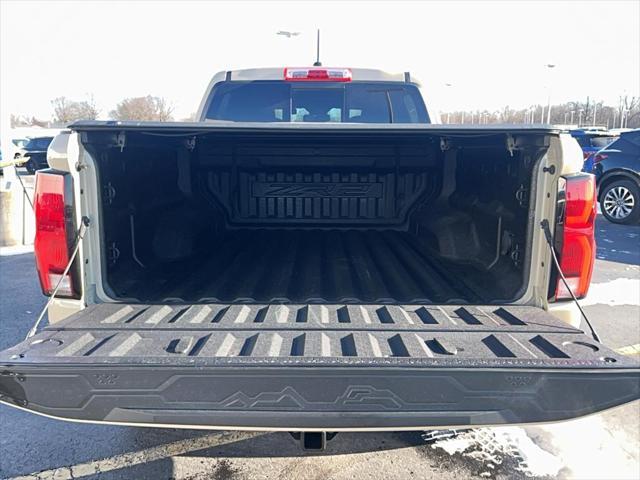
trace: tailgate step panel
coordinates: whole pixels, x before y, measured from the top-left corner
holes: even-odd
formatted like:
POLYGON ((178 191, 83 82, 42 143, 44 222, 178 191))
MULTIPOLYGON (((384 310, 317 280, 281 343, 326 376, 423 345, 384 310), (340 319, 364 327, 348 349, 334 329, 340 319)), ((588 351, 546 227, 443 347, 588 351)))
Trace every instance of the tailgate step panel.
POLYGON ((637 358, 621 355, 596 342, 577 329, 566 326, 543 310, 531 307, 376 305, 144 305, 104 304, 91 307, 58 324, 47 326, 38 335, 0 353, 0 402, 59 418, 145 425, 231 429, 306 430, 409 429, 555 421, 585 415, 640 398, 640 365, 637 358))
POLYGON ((422 331, 452 330, 457 331, 507 331, 580 332, 578 330, 560 322, 542 309, 525 306, 511 306, 507 307, 485 306, 377 305, 293 305, 289 304, 275 305, 235 304, 155 305, 99 304, 90 307, 58 324, 48 327, 48 329, 155 329, 159 328, 180 329, 203 329, 208 330, 224 328, 231 329, 294 329, 307 330, 311 328, 350 330, 359 329, 417 330, 422 331))
POLYGON ((24 343, 3 352, 0 361, 14 361, 18 363, 44 362, 119 363, 169 361, 178 364, 198 362, 224 363, 232 359, 237 362, 287 359, 289 363, 360 363, 364 360, 374 364, 383 359, 440 365, 449 364, 463 367, 480 361, 485 365, 503 366, 520 365, 567 365, 573 367, 595 367, 610 368, 626 363, 627 359, 583 335, 573 333, 479 332, 453 332, 365 331, 317 330, 302 332, 298 330, 251 330, 206 332, 202 330, 128 330, 118 331, 101 329, 88 332, 73 330, 46 331, 24 343))
POLYGON ((587 337, 582 331, 563 324, 542 309, 524 306, 495 307, 489 306, 305 305, 141 305, 101 304, 90 307, 60 323, 48 326, 35 337, 0 354, 0 360, 21 364, 38 363, 151 363, 184 365, 268 363, 307 364, 364 364, 465 366, 553 366, 613 368, 629 363, 628 359, 587 337))

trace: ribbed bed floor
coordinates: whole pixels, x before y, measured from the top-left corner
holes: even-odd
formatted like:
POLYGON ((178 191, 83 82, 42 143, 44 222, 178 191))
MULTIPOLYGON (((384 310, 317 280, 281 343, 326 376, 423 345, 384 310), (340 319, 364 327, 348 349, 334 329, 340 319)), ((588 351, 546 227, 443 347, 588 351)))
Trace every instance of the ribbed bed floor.
POLYGON ((405 232, 386 230, 245 230, 228 231, 220 241, 211 244, 208 257, 197 263, 184 263, 162 271, 143 271, 144 281, 136 275, 116 279, 117 293, 120 297, 138 299, 142 301, 157 300, 161 291, 163 299, 180 301, 261 302, 282 302, 305 303, 323 302, 346 303, 397 303, 476 302, 480 299, 462 275, 458 274, 429 256, 425 245, 416 237, 405 232))

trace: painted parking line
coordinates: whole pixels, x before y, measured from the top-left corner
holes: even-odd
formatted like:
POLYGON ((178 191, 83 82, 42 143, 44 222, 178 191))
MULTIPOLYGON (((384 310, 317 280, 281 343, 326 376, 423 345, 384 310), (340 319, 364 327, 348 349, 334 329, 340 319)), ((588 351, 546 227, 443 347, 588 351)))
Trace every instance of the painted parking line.
POLYGON ((223 431, 200 437, 186 439, 150 448, 136 452, 130 452, 99 460, 37 472, 24 476, 15 477, 9 480, 69 480, 98 474, 164 459, 170 457, 249 439, 264 434, 264 432, 229 432, 223 431))
POLYGON ((640 344, 634 344, 636 345, 631 345, 623 347, 616 349, 616 352, 625 355, 629 355, 631 356, 636 355, 640 355, 640 344))

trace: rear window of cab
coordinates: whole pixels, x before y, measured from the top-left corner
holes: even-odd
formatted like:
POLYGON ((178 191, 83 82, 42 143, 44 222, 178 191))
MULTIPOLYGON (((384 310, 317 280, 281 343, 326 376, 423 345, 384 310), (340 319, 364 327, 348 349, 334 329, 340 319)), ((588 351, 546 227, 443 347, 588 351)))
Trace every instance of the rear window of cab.
POLYGON ((366 123, 429 123, 429 118, 420 93, 415 85, 410 84, 383 82, 357 82, 343 83, 307 82, 303 84, 281 81, 266 81, 236 82, 232 81, 219 83, 213 90, 206 116, 207 120, 220 120, 240 122, 295 122, 366 123))

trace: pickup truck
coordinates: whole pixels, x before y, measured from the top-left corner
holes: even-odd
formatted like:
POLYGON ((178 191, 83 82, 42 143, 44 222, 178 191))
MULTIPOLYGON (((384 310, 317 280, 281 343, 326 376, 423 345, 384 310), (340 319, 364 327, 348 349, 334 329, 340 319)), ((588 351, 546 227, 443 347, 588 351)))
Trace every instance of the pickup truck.
POLYGON ((582 330, 580 313, 570 294, 582 299, 588 292, 594 260, 595 183, 593 175, 580 172, 584 158, 575 140, 550 125, 442 125, 418 81, 408 73, 394 74, 368 69, 311 67, 225 71, 212 78, 194 123, 88 121, 75 123, 55 138, 47 153, 50 169, 37 172, 35 258, 44 295, 49 295, 48 326, 0 354, 0 401, 46 416, 78 421, 147 426, 303 432, 311 446, 328 431, 405 430, 560 421, 607 409, 640 398, 640 366, 637 360, 613 351, 582 330))

